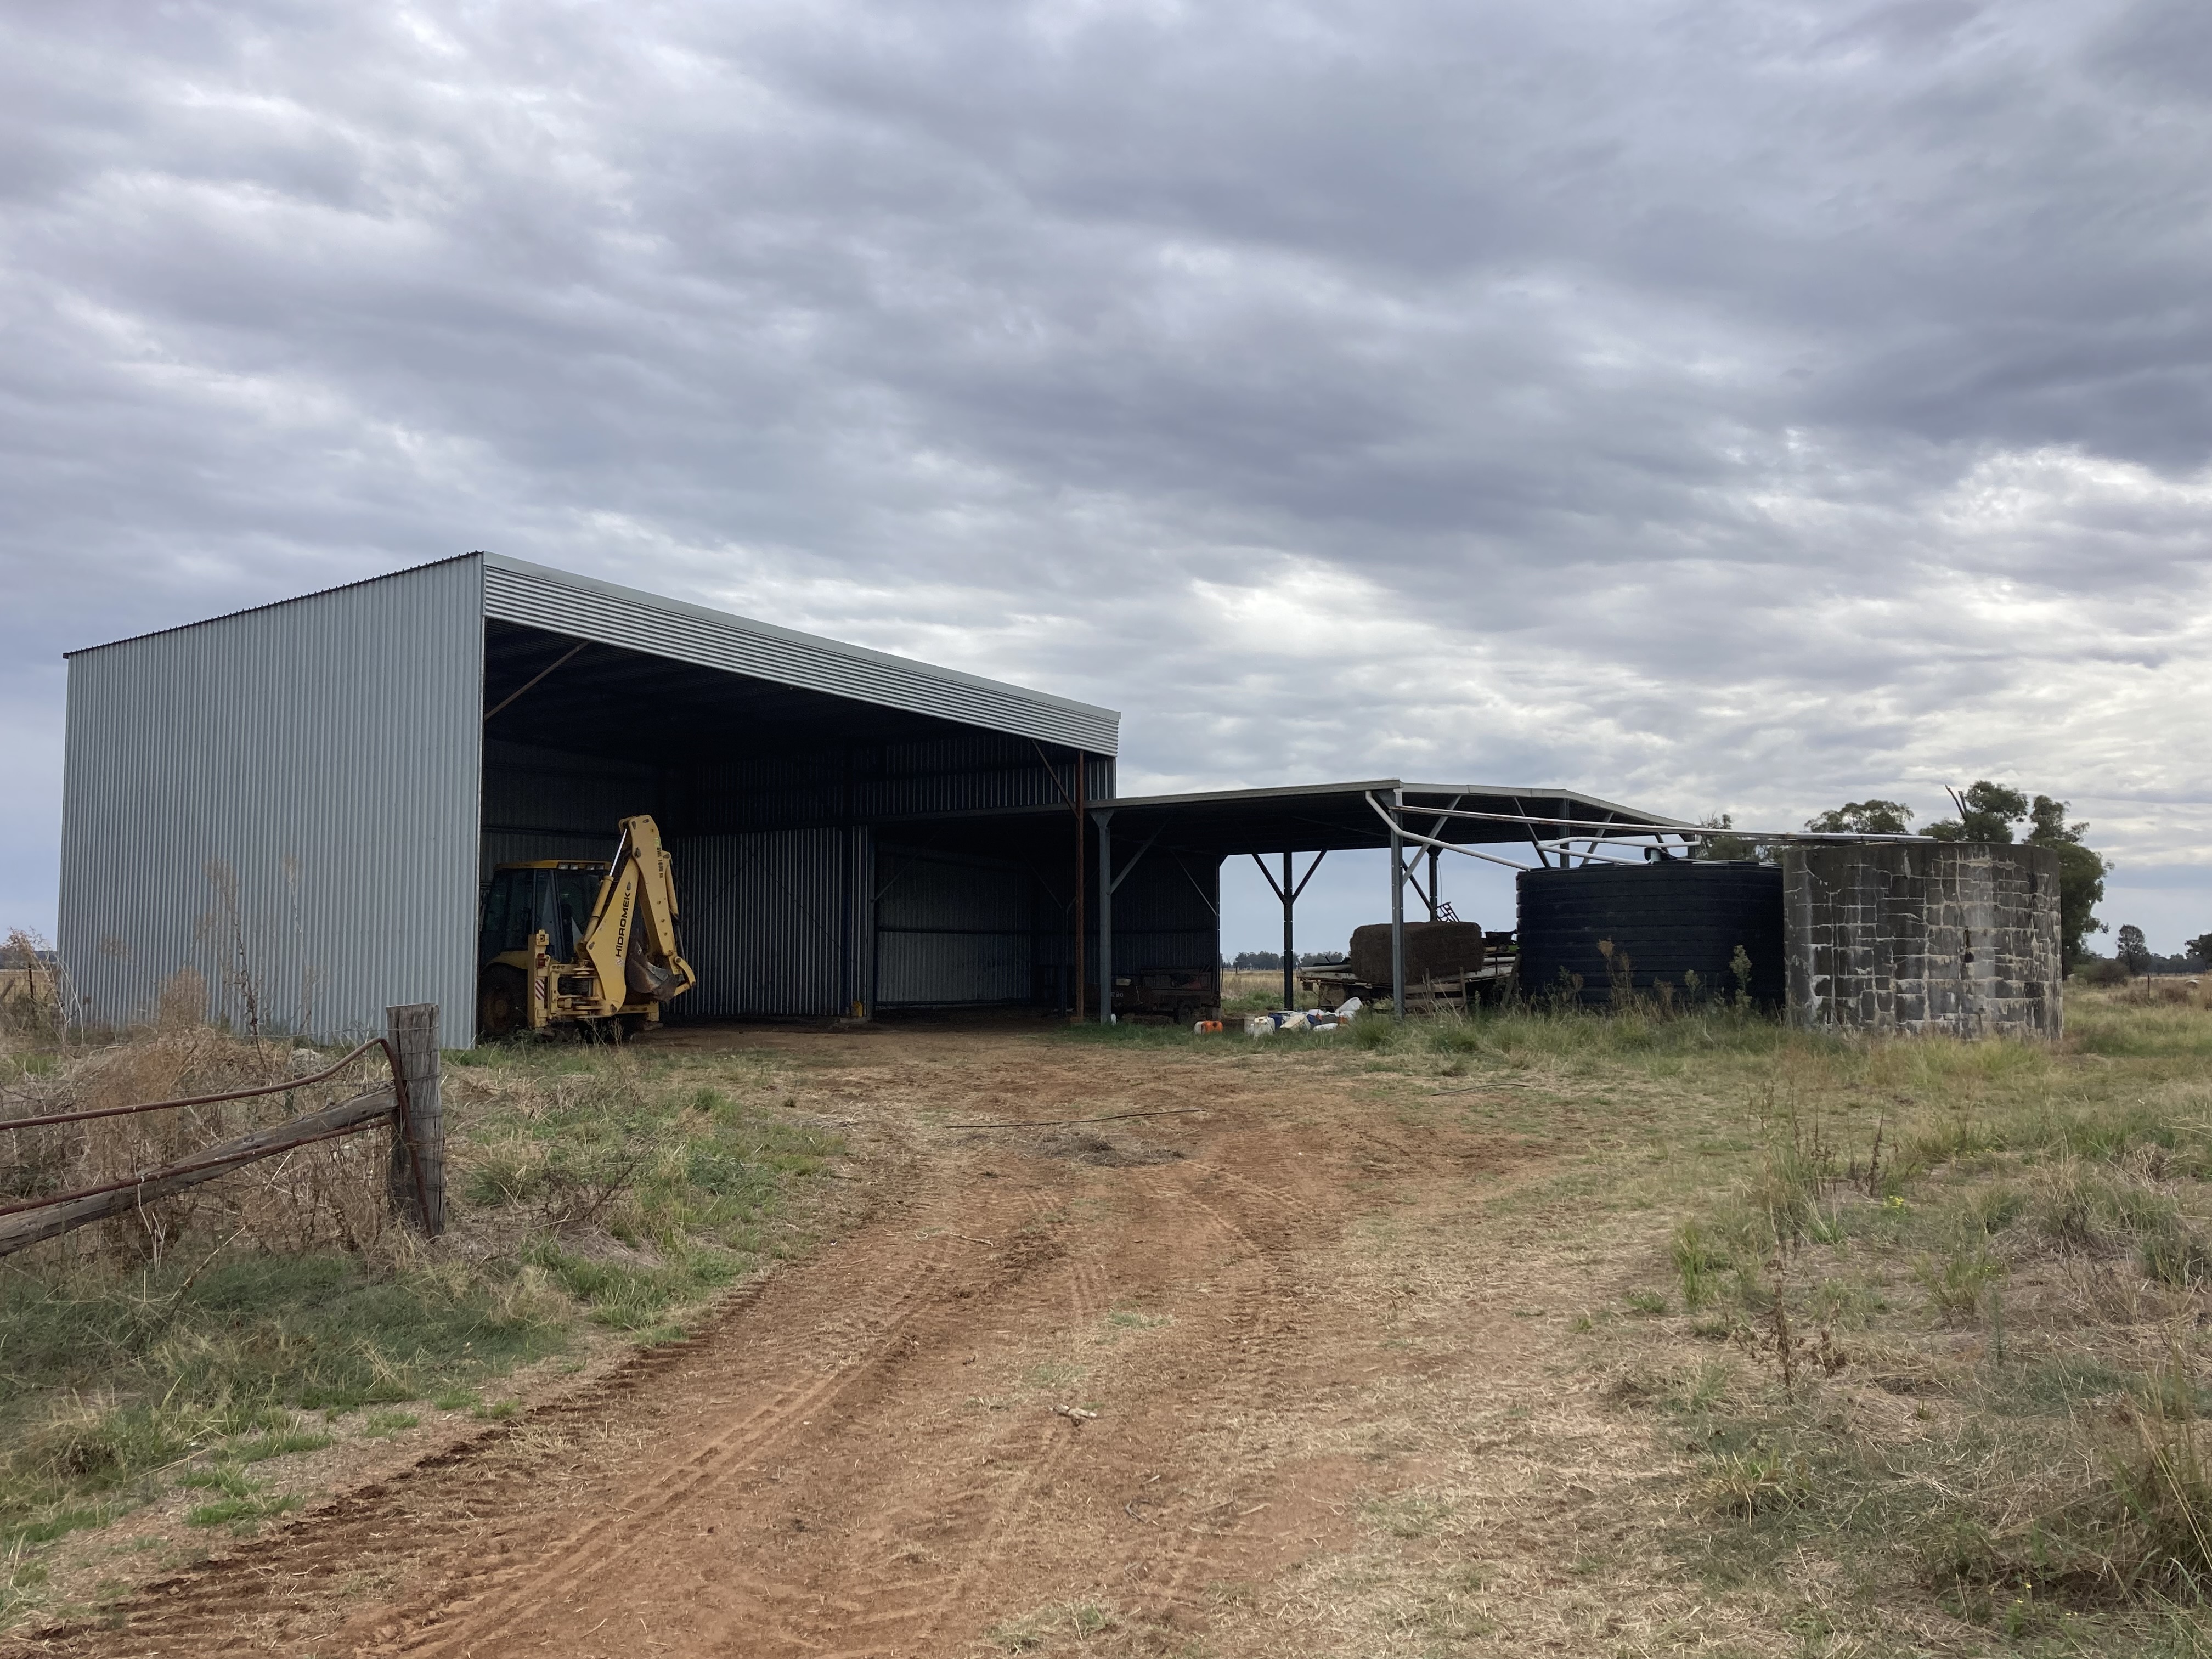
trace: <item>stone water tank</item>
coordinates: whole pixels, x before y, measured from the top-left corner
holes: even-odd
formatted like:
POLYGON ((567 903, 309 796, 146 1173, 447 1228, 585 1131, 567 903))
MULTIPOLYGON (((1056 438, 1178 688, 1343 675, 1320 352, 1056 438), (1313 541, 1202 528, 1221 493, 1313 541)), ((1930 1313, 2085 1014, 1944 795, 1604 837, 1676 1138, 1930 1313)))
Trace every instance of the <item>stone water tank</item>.
POLYGON ((2057 857, 2048 847, 1988 842, 1869 842, 1793 843, 1782 851, 1790 1017, 1794 1024, 1814 1029, 1883 1033, 2056 1037, 2063 1028, 2057 857))

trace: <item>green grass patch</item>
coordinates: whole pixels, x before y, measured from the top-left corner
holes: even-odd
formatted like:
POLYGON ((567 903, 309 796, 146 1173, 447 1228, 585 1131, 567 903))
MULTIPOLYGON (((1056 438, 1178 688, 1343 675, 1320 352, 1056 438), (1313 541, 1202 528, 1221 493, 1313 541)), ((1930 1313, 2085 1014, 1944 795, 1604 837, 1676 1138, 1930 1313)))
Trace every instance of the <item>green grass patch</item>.
POLYGON ((264 1520, 273 1518, 301 1507, 306 1499, 296 1494, 270 1495, 249 1494, 226 1498, 192 1508, 186 1514, 187 1525, 202 1528, 228 1525, 236 1530, 246 1530, 264 1520))
POLYGON ((319 1450, 334 1443, 332 1436, 298 1429, 283 1432, 265 1433, 226 1447, 225 1455, 240 1462, 250 1463, 295 1454, 319 1450))

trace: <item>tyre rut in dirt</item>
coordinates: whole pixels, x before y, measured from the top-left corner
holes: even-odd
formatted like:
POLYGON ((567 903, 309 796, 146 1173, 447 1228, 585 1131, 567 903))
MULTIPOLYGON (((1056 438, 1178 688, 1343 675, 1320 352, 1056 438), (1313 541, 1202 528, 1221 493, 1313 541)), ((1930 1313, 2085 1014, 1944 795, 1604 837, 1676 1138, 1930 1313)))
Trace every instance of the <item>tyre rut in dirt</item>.
MULTIPOLYGON (((1243 1248, 1235 1260, 1242 1281, 1232 1293, 1230 1315, 1223 1322, 1246 1335, 1237 1345, 1241 1359, 1200 1401, 1216 1420, 1258 1409, 1278 1394, 1283 1360, 1281 1332, 1267 1328, 1265 1310, 1284 1291, 1285 1248, 1265 1244, 1194 1190, 1192 1177, 1162 1175, 1154 1176, 1152 1182, 1226 1238, 1243 1248)), ((1232 1531, 1198 1532, 1187 1522, 1176 1544, 1166 1553, 1166 1573, 1137 1597, 1137 1612, 1158 1619, 1176 1607, 1193 1613, 1200 1610, 1200 1598, 1186 1593, 1192 1574, 1207 1560, 1211 1547, 1232 1531)), ((1255 1477, 1247 1475, 1231 1483, 1236 1490, 1200 1513, 1238 1506, 1255 1477)), ((1270 1206, 1297 1200, 1241 1176, 1236 1182, 1262 1196, 1270 1206)))
POLYGON ((656 1466, 611 1503, 596 1518, 567 1533, 550 1549, 506 1565, 483 1567, 447 1577, 397 1617, 386 1611, 378 1622, 409 1626, 404 1635, 386 1636, 381 1650, 412 1654, 436 1653, 490 1624, 495 1631, 509 1624, 517 1607, 550 1583, 566 1582, 587 1565, 593 1575, 609 1575, 650 1540, 652 1523, 710 1494, 737 1471, 736 1464, 805 1413, 823 1411, 896 1346, 905 1328, 931 1300, 931 1283, 944 1257, 941 1247, 915 1263, 902 1292, 872 1324, 876 1329, 860 1356, 809 1382, 787 1384, 781 1393, 675 1463, 656 1466))
MULTIPOLYGON (((1012 1430, 1020 1445, 998 1447, 989 1466, 1012 1474, 1011 1480, 972 1479, 949 1464, 933 1477, 910 1480, 923 1492, 922 1506, 874 1510, 845 1548, 839 1567, 839 1600, 854 1605, 842 1629, 857 1644, 824 1646, 799 1628, 801 1615, 818 1613, 819 1589, 809 1584, 745 1584, 740 1590, 755 1599, 750 1615, 741 1622, 726 1614, 716 1628, 754 1653, 819 1656, 819 1659, 929 1650, 949 1620, 971 1595, 979 1576, 996 1565, 1007 1537, 1030 1516, 1040 1494, 1060 1479, 1076 1444, 1072 1425, 1053 1421, 1012 1430), (901 1536, 930 1522, 933 1541, 941 1552, 958 1548, 962 1563, 951 1571, 903 1577, 890 1570, 901 1536)), ((1009 1250, 994 1256, 990 1284, 994 1301, 1004 1306, 1012 1288, 1048 1275, 1054 1288, 1037 1285, 1036 1311, 1057 1303, 1079 1328, 1097 1319, 1107 1306, 1107 1277, 1097 1264, 1069 1261, 1060 1251, 1009 1250)), ((1036 1235, 1058 1206, 1031 1194, 1021 1200, 1022 1221, 1008 1217, 990 1220, 994 1237, 1036 1235)))

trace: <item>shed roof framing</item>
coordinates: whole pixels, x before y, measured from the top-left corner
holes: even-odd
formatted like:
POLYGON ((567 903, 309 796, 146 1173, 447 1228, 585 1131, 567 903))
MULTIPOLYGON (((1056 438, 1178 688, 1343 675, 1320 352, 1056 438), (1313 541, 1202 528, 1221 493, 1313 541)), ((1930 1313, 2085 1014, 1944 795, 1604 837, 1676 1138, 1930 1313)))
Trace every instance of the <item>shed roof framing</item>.
MULTIPOLYGON (((1456 848, 1508 844, 1525 849, 1532 839, 1548 845, 1570 837, 1578 841, 1698 834, 1698 826, 1567 789, 1478 784, 1446 785, 1385 779, 1277 787, 1117 798, 1109 803, 1119 834, 1145 837, 1159 830, 1161 848, 1227 856, 1380 848, 1392 845, 1391 814, 1403 820, 1402 839, 1436 840, 1456 848)), ((1012 807, 945 816, 948 827, 957 819, 962 834, 984 830, 987 820, 1010 839, 1050 816, 1048 808, 1012 807)))

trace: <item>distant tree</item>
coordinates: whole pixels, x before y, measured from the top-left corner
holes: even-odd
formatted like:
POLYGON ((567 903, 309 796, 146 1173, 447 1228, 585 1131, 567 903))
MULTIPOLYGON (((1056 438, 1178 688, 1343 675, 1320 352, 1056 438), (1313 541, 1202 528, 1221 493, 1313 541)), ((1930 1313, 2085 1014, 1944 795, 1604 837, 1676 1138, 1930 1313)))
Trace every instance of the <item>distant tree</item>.
POLYGON ((2010 843, 2015 839, 2013 825, 2028 817, 2031 809, 2028 798, 2023 793, 1985 780, 1977 781, 1964 792, 1950 791, 1960 817, 1929 823, 1924 833, 1940 840, 1988 842, 2010 843))
POLYGON ((2051 847, 2058 856, 2062 946, 2064 970, 2069 973, 2084 949, 2088 934, 2105 929, 2093 911, 2104 896, 2106 877, 2111 867, 2106 860, 2081 842, 2088 825, 2065 822, 2069 804, 2039 793, 2029 808, 2033 827, 2027 837, 2030 843, 2051 847))
POLYGON ((2148 972, 2152 964, 2152 955, 2142 929, 2133 925, 2124 925, 2117 931, 2115 957, 2130 974, 2139 975, 2148 972))
MULTIPOLYGON (((1224 966, 1240 971, 1279 971, 1284 962, 1280 952, 1251 951, 1241 952, 1224 963, 1224 966)), ((1342 951, 1300 952, 1295 960, 1299 966, 1341 963, 1346 958, 1342 951)))
POLYGON ((1824 812, 1806 822, 1808 831, 1827 834, 1897 835, 1910 833, 1911 807, 1901 802, 1871 798, 1864 802, 1851 802, 1824 812))
POLYGON ((2203 969, 2212 969, 2212 933, 2208 933, 2185 942, 2185 948, 2191 963, 2203 969))
MULTIPOLYGON (((1766 843, 1749 836, 1729 833, 1709 833, 1701 839, 1691 854, 1695 859, 1717 861, 1736 860, 1771 861, 1771 851, 1766 843)), ((1700 827, 1709 832, 1733 830, 1733 813, 1711 814, 1700 821, 1700 827)))
POLYGON ((2084 958, 2087 936, 2106 928, 2093 912, 2104 896, 2104 881, 2111 867, 2106 860, 2081 842, 2088 825, 2065 822, 2069 804, 2039 793, 2032 799, 2017 790, 1984 780, 1952 795, 1960 817, 1929 824, 1924 833, 1941 840, 2013 842, 2016 823, 2029 823, 2028 842, 2052 848, 2059 862, 2062 960, 2068 974, 2084 958))

